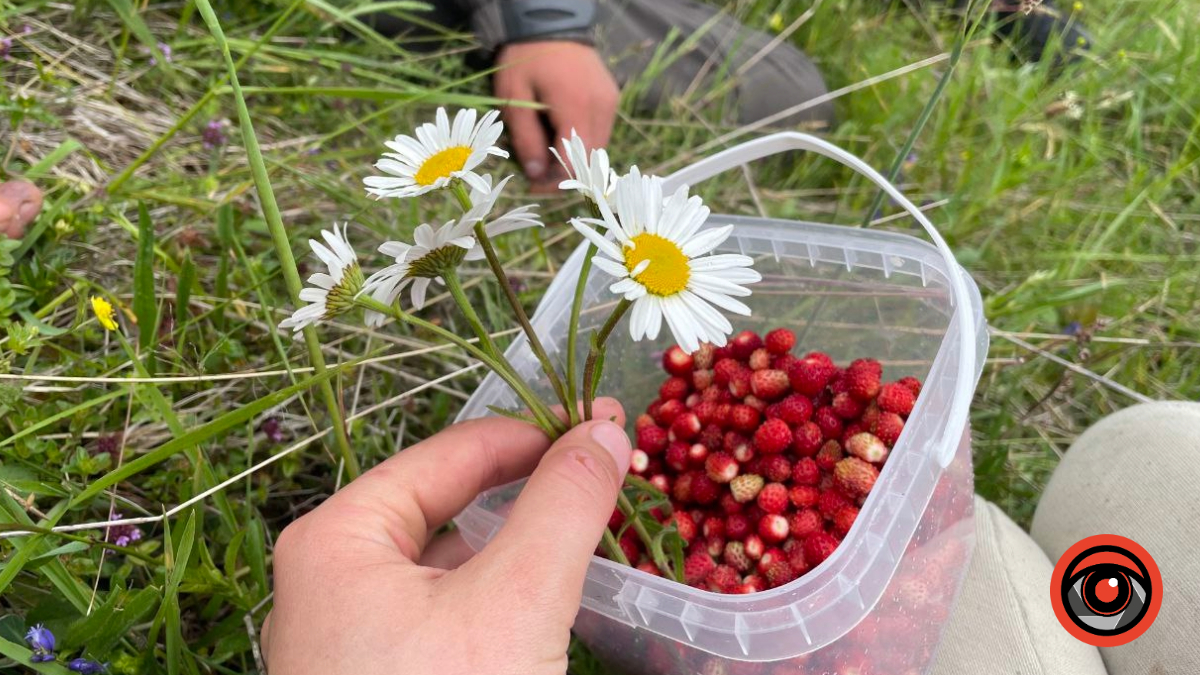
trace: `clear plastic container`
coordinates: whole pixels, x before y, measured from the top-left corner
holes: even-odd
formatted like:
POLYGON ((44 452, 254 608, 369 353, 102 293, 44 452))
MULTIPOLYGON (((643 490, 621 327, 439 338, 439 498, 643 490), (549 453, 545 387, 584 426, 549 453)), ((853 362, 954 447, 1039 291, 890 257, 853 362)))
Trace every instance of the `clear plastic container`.
MULTIPOLYGON (((712 215, 710 225, 736 224, 735 232, 721 250, 752 255, 764 278, 748 301, 754 316, 733 321, 736 330, 790 327, 798 334, 797 354, 820 348, 840 363, 868 355, 883 361, 887 380, 913 374, 924 382, 923 391, 890 458, 850 532, 832 556, 804 576, 784 586, 751 595, 720 595, 680 584, 596 557, 591 563, 574 632, 616 671, 632 673, 815 673, 911 675, 927 671, 973 547, 972 481, 967 411, 988 347, 979 291, 926 218, 884 178, 855 157, 816 137, 788 132, 757 139, 707 158, 667 178, 669 185, 692 184, 740 164, 783 151, 810 150, 844 163, 870 178, 925 227, 936 245, 899 233, 782 220, 712 215)), ((621 327, 610 338, 601 393, 621 399, 632 418, 652 400, 663 377, 657 359, 672 340, 665 329, 657 343, 633 342, 621 327)), ((564 353, 572 290, 584 252, 582 245, 569 259, 545 294, 532 322, 553 358, 564 353)), ((477 551, 499 530, 522 482, 485 492, 455 520, 465 538, 477 551)), ((582 331, 598 327, 613 306, 608 277, 595 271, 587 282, 582 331)), ((494 374, 472 396, 458 419, 490 415, 487 406, 517 407, 517 400, 494 374)), ((520 373, 549 396, 549 389, 525 343, 517 341, 507 354, 520 373)))

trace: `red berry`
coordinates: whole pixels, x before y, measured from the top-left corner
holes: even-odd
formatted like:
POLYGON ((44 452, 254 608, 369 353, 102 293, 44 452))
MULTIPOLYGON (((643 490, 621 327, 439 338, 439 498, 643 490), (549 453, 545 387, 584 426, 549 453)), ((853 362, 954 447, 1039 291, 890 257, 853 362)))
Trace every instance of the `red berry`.
POLYGON ((727 539, 741 541, 750 533, 751 524, 749 519, 744 514, 737 513, 727 515, 725 523, 726 525, 726 535, 727 539))
POLYGON ((817 507, 821 514, 825 517, 831 519, 840 509, 850 504, 844 496, 836 490, 832 489, 828 489, 821 492, 818 498, 817 507))
POLYGON ((712 368, 714 361, 714 346, 710 343, 701 343, 698 349, 691 355, 693 359, 693 365, 696 370, 703 370, 712 368))
POLYGON ((842 433, 843 425, 841 418, 835 413, 831 407, 820 407, 814 414, 813 420, 817 423, 825 439, 839 439, 842 433))
POLYGON ((906 416, 910 414, 916 402, 916 395, 907 387, 898 383, 889 383, 881 387, 876 399, 877 404, 883 411, 895 413, 902 416, 906 416))
POLYGON ((701 401, 710 401, 719 404, 732 399, 726 387, 720 386, 715 384, 699 392, 701 401))
POLYGON ((828 440, 821 448, 814 457, 814 459, 819 468, 826 471, 832 471, 834 467, 844 456, 840 443, 835 440, 828 440))
POLYGON ((738 463, 729 453, 723 452, 717 452, 709 455, 705 462, 705 467, 707 475, 714 481, 721 484, 728 483, 738 475, 740 468, 738 463))
POLYGON ((744 397, 743 404, 752 408, 760 413, 761 416, 765 412, 767 405, 766 401, 751 394, 744 397))
POLYGON ((758 493, 756 499, 757 505, 765 512, 769 514, 778 514, 782 513, 787 509, 789 502, 789 498, 787 489, 782 483, 771 483, 764 486, 758 493))
POLYGON ((687 556, 684 562, 684 579, 687 584, 694 585, 704 581, 717 565, 706 551, 698 551, 687 556))
POLYGON ((804 485, 796 485, 789 489, 788 497, 791 502, 796 508, 803 508, 810 507, 816 504, 820 491, 816 486, 804 485))
POLYGON ((702 443, 695 443, 689 446, 688 453, 688 465, 695 467, 699 467, 704 466, 706 460, 709 453, 708 447, 702 443))
POLYGON ((743 509, 743 505, 736 500, 732 494, 727 492, 723 494, 719 499, 719 505, 722 512, 728 515, 740 513, 743 509))
POLYGON ((635 430, 639 430, 645 427, 657 425, 654 419, 650 414, 644 413, 635 418, 635 430))
POLYGON ((639 449, 635 449, 631 454, 630 463, 630 470, 639 475, 643 474, 647 469, 649 465, 649 456, 643 451, 639 449))
POLYGON ((757 450, 767 454, 780 453, 787 449, 793 443, 793 434, 787 423, 780 419, 766 420, 754 433, 754 443, 757 450))
POLYGON ((819 468, 815 461, 811 458, 806 457, 798 460, 793 464, 791 478, 793 483, 798 486, 816 486, 820 479, 820 475, 819 468))
POLYGON ((727 387, 730 381, 734 375, 744 370, 746 367, 735 359, 729 358, 718 360, 713 368, 714 372, 714 384, 721 387, 727 387))
POLYGON ((724 536, 714 536, 706 538, 704 549, 712 558, 719 558, 723 552, 726 541, 724 536))
POLYGON ((664 427, 668 427, 682 414, 687 412, 687 408, 683 401, 677 399, 665 400, 662 405, 658 408, 655 419, 658 424, 664 427))
POLYGON ((666 524, 673 524, 683 540, 688 543, 692 542, 697 536, 697 526, 691 515, 685 511, 680 511, 676 510, 668 520, 666 524))
POLYGON ((793 433, 794 438, 792 446, 792 450, 800 457, 810 457, 815 454, 820 448, 824 439, 822 430, 815 422, 806 422, 796 427, 793 433))
POLYGON ((873 487, 878 478, 879 472, 874 466, 856 457, 848 457, 838 462, 834 470, 835 482, 848 493, 855 496, 866 496, 873 487))
POLYGON ((789 392, 790 384, 787 374, 783 371, 770 369, 755 370, 750 377, 751 390, 755 396, 767 401, 773 401, 781 398, 789 392))
POLYGON ((704 370, 697 370, 692 373, 691 378, 693 389, 697 391, 701 391, 711 386, 714 382, 714 372, 710 369, 704 370))
POLYGON ((774 564, 768 568, 764 576, 766 577, 767 583, 771 588, 782 586, 794 580, 796 576, 789 563, 781 561, 774 564))
POLYGON ((772 547, 765 550, 759 559, 756 567, 759 572, 764 572, 771 565, 775 563, 787 560, 787 554, 781 549, 777 547, 772 547))
POLYGON ((716 451, 721 449, 723 445, 723 430, 719 425, 710 423, 703 428, 697 441, 711 451, 716 451))
POLYGON ((781 355, 774 356, 771 362, 771 367, 775 369, 784 371, 785 373, 788 372, 791 366, 799 360, 791 354, 783 354, 781 355))
POLYGON ((761 518, 758 525, 758 533, 766 543, 779 543, 788 537, 789 529, 789 524, 787 518, 779 514, 769 513, 761 518))
POLYGON ((779 328, 771 331, 766 334, 764 341, 766 348, 773 354, 780 355, 788 353, 794 346, 796 342, 796 336, 791 330, 784 328, 779 328))
POLYGON ((802 424, 809 421, 813 413, 813 408, 811 400, 807 397, 802 395, 792 395, 783 399, 779 405, 779 417, 789 424, 794 426, 802 424))
POLYGON ((860 421, 855 421, 845 426, 840 439, 844 447, 849 440, 849 439, 858 434, 870 431, 870 427, 860 421))
POLYGON ((792 475, 792 468, 791 464, 783 454, 773 454, 762 457, 762 464, 758 467, 761 474, 766 479, 773 482, 781 483, 789 480, 792 475))
POLYGON ((730 393, 734 398, 739 399, 743 398, 751 394, 751 375, 752 371, 744 368, 731 374, 728 385, 728 389, 730 393))
POLYGON ((763 346, 763 342, 760 336, 753 332, 748 330, 744 330, 731 338, 729 345, 734 357, 741 360, 747 360, 754 351, 763 346))
POLYGON ((919 396, 922 388, 922 385, 920 381, 914 377, 908 376, 910 377, 905 377, 899 380, 898 383, 907 387, 915 396, 919 396))
POLYGON ((699 504, 704 505, 710 504, 716 501, 720 497, 721 491, 719 485, 705 474, 701 472, 697 472, 692 482, 691 491, 692 500, 699 504))
POLYGON ((710 516, 703 521, 702 530, 703 536, 707 539, 718 537, 724 538, 726 534, 726 530, 725 519, 718 516, 710 516))
POLYGON ((873 402, 865 407, 858 421, 869 427, 873 426, 878 419, 881 412, 877 404, 873 402))
POLYGON ((681 441, 674 441, 669 444, 666 451, 664 459, 666 465, 677 472, 682 472, 687 469, 690 445, 681 441))
POLYGON ((660 386, 659 395, 664 402, 670 400, 676 399, 681 400, 687 397, 690 392, 690 385, 689 381, 681 377, 670 377, 660 386))
POLYGON ((864 461, 874 463, 880 463, 887 457, 889 450, 882 440, 868 432, 855 434, 847 441, 846 448, 847 453, 864 461))
POLYGON ((879 375, 865 368, 849 369, 845 372, 844 379, 846 391, 856 399, 865 403, 870 401, 877 396, 881 388, 881 381, 879 375))
POLYGON ((716 422, 717 410, 720 404, 712 401, 701 401, 690 410, 695 413, 703 425, 708 425, 716 422))
POLYGON ((805 538, 803 548, 805 561, 809 566, 814 566, 818 565, 829 557, 836 550, 838 543, 834 537, 824 532, 817 532, 805 538))
POLYGON ((641 555, 641 546, 640 541, 635 533, 630 529, 625 535, 620 538, 619 545, 627 560, 631 561, 635 561, 639 559, 641 555))
POLYGON ((702 401, 704 400, 700 392, 692 392, 683 401, 687 408, 692 408, 702 401))
POLYGON ((757 593, 766 589, 766 582, 760 575, 751 574, 744 577, 742 583, 735 592, 741 594, 757 593))
POLYGON ((667 431, 657 426, 645 426, 636 430, 637 443, 637 447, 645 452, 649 455, 654 455, 660 453, 667 448, 669 441, 667 431))
POLYGON ((880 413, 878 420, 872 425, 872 431, 883 443, 889 447, 893 447, 898 440, 904 428, 904 421, 898 414, 890 412, 880 413))
POLYGON ((664 352, 662 361, 664 370, 672 375, 681 377, 685 377, 689 375, 693 369, 694 365, 694 357, 686 352, 678 346, 672 346, 664 352))
POLYGON ((764 481, 761 476, 753 474, 742 474, 731 480, 729 484, 731 493, 736 501, 740 503, 745 503, 755 499, 764 486, 764 481))
POLYGON ((747 556, 754 560, 760 559, 766 547, 760 536, 751 531, 744 539, 744 545, 747 556))
POLYGON ((621 527, 625 521, 624 515, 619 508, 614 508, 608 523, 608 528, 615 532, 621 527))
POLYGON ((670 492, 670 479, 664 474, 651 475, 649 481, 651 485, 663 493, 666 494, 670 492))
POLYGON ((837 511, 833 518, 833 526, 836 533, 844 537, 850 530, 854 523, 856 518, 859 513, 859 509, 853 506, 845 506, 837 511))
POLYGON ((824 518, 819 512, 811 508, 806 508, 793 514, 789 520, 789 531, 792 537, 802 539, 822 530, 824 523, 824 518))
POLYGON ((741 584, 741 577, 735 569, 727 565, 717 565, 708 575, 704 581, 710 591, 721 593, 733 593, 741 584))
POLYGON ((732 411, 734 406, 730 403, 726 402, 718 402, 713 422, 721 426, 728 426, 730 422, 732 411))
POLYGON ((822 392, 829 383, 836 371, 835 367, 832 363, 813 358, 809 355, 797 361, 790 366, 787 372, 792 388, 798 393, 807 396, 815 396, 822 392))
POLYGON ((767 405, 763 412, 764 419, 781 419, 780 412, 780 403, 773 403, 768 405, 767 405))
POLYGON ((768 350, 764 348, 759 348, 752 353, 748 360, 749 367, 754 371, 759 371, 769 368, 771 363, 772 357, 768 350))
POLYGON ((671 425, 669 434, 671 440, 690 441, 696 438, 701 431, 702 426, 698 417, 694 412, 688 412, 677 417, 671 425))
POLYGON ((746 554, 744 544, 740 541, 729 541, 726 544, 723 554, 723 562, 739 572, 744 573, 752 569, 753 563, 748 555, 746 554))
POLYGON ((746 405, 734 405, 730 414, 730 423, 733 428, 740 431, 747 432, 753 431, 758 427, 760 419, 760 415, 758 411, 751 407, 746 405))
POLYGON ((796 544, 789 550, 784 549, 787 556, 787 561, 793 572, 798 576, 802 575, 809 570, 811 566, 809 565, 804 556, 803 541, 796 539, 790 539, 788 542, 796 544))
POLYGON ((847 393, 842 393, 834 396, 830 407, 839 417, 845 420, 852 420, 860 417, 864 409, 864 405, 847 393))

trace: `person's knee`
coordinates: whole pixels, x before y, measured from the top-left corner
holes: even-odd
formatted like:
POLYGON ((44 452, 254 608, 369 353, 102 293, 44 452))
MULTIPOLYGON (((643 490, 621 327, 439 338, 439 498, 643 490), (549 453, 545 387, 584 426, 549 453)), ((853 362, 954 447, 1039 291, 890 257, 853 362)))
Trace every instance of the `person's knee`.
POLYGON ((813 62, 798 49, 788 44, 781 44, 746 70, 738 84, 738 102, 739 122, 746 125, 766 120, 766 125, 777 127, 798 125, 817 131, 831 128, 835 122, 834 107, 825 80, 813 62))

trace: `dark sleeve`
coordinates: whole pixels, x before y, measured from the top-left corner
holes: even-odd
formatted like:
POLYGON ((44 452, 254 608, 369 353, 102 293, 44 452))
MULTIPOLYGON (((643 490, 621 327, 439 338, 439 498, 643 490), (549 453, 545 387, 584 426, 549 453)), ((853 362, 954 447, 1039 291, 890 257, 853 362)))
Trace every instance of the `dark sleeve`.
POLYGON ((442 0, 439 5, 450 5, 464 16, 468 26, 486 50, 491 51, 506 43, 542 39, 562 39, 591 43, 597 0, 442 0))

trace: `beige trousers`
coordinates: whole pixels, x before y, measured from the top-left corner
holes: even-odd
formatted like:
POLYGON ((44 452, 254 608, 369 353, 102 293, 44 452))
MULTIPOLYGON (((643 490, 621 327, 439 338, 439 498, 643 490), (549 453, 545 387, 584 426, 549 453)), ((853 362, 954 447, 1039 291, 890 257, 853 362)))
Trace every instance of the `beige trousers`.
POLYGON ((947 627, 932 672, 937 675, 1200 675, 1200 403, 1164 402, 1132 407, 1106 418, 1078 438, 1055 471, 1037 508, 1030 536, 993 505, 977 498, 977 545, 962 593, 947 627), (1057 622, 1048 597, 1052 570, 1059 557, 1076 541, 1095 534, 1117 534, 1137 541, 1153 556, 1163 576, 1162 605, 1157 619, 1141 637, 1123 646, 1097 649, 1075 639, 1057 622))

